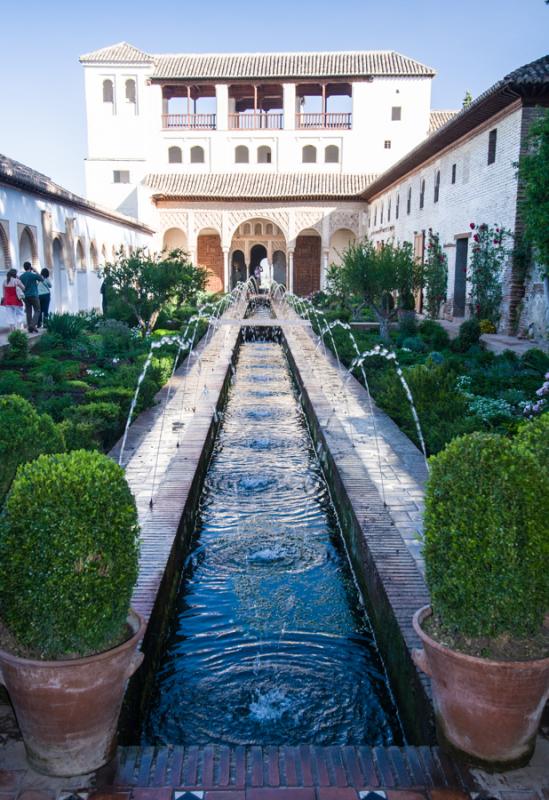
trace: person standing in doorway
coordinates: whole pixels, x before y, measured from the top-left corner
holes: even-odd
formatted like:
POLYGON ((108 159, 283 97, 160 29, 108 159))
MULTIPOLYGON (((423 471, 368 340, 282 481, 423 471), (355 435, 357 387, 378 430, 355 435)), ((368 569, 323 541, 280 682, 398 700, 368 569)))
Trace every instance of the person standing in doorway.
POLYGON ((17 278, 17 271, 11 268, 7 273, 4 281, 2 285, 2 295, 1 304, 6 313, 7 321, 10 331, 17 330, 23 321, 24 315, 23 308, 24 286, 21 281, 17 278))
POLYGON ((43 278, 32 267, 31 263, 27 261, 23 265, 23 272, 19 277, 24 286, 25 290, 24 300, 26 315, 28 332, 33 333, 38 332, 38 323, 40 315, 40 306, 38 288, 39 283, 43 282, 43 278))
POLYGON ((43 279, 43 282, 37 284, 40 307, 40 316, 38 322, 38 327, 45 327, 49 316, 49 310, 52 284, 49 278, 50 274, 49 270, 47 268, 43 268, 40 273, 43 279))

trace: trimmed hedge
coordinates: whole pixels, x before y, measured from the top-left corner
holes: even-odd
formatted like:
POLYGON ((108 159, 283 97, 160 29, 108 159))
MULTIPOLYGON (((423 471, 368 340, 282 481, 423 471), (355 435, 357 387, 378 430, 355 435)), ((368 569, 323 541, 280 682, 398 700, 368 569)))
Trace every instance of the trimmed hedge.
POLYGON ((0 599, 3 621, 21 644, 42 658, 53 659, 76 655, 83 656, 109 649, 123 637, 131 595, 138 573, 138 521, 135 503, 121 468, 110 459, 98 453, 76 451, 68 454, 40 456, 34 463, 20 467, 7 499, 4 514, 0 522, 0 599))
POLYGON ((426 498, 424 559, 433 610, 447 629, 456 631, 467 637, 523 636, 538 633, 549 604, 549 474, 525 447, 496 434, 475 433, 454 440, 439 454, 432 458, 426 498))
POLYGON ((549 413, 546 413, 541 416, 528 422, 524 422, 519 429, 516 437, 514 441, 518 446, 527 450, 537 459, 542 470, 549 474, 549 413))
POLYGON ((34 459, 41 453, 65 452, 65 444, 62 432, 49 415, 45 414, 40 415, 27 400, 17 395, 0 396, 0 504, 6 494, 15 475, 18 466, 34 459))

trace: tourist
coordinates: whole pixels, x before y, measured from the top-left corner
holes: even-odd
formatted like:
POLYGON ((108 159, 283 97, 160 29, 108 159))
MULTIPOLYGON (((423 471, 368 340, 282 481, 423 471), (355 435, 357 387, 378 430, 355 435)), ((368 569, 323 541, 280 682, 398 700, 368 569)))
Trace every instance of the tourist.
POLYGON ((38 322, 38 327, 45 327, 49 316, 49 310, 51 295, 51 291, 52 285, 49 279, 50 272, 47 268, 43 268, 40 273, 43 279, 44 279, 42 283, 38 283, 38 294, 40 306, 40 316, 38 322))
POLYGON ((6 313, 8 326, 11 331, 18 329, 23 321, 23 301, 25 294, 25 288, 22 282, 18 279, 16 269, 9 269, 2 286, 2 298, 1 303, 6 313))
POLYGON ((40 315, 40 306, 38 288, 38 284, 45 280, 32 267, 31 263, 27 261, 23 265, 24 272, 20 276, 20 281, 23 283, 25 292, 24 299, 27 323, 27 328, 29 333, 34 333, 38 332, 38 323, 40 315))
POLYGON ((261 276, 262 268, 260 264, 257 264, 254 268, 253 273, 257 286, 257 290, 259 291, 261 284, 261 276))

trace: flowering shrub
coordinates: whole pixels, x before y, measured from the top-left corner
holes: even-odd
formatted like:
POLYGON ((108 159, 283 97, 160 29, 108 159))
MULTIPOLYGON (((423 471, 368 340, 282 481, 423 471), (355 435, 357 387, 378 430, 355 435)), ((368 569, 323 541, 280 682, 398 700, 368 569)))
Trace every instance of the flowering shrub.
POLYGON ((511 418, 513 415, 513 407, 506 399, 486 397, 481 395, 476 395, 470 391, 471 387, 472 379, 469 375, 460 375, 456 381, 456 389, 467 399, 468 410, 471 414, 479 418, 485 423, 489 424, 495 421, 504 418, 511 418))
POLYGON ((443 253, 438 234, 433 232, 430 227, 428 233, 427 253, 424 268, 425 298, 428 316, 432 319, 438 319, 441 304, 446 298, 448 272, 447 261, 447 256, 443 253))
POLYGON ((497 329, 493 322, 491 320, 483 319, 480 322, 480 328, 481 334, 495 334, 497 329))
POLYGON ((472 313, 479 319, 489 320, 496 324, 500 315, 500 307, 502 296, 502 290, 501 281, 504 263, 508 253, 504 243, 511 233, 503 228, 490 226, 485 223, 478 225, 471 221, 470 227, 474 232, 470 271, 471 292, 470 299, 472 313))
POLYGON ((524 408, 524 415, 529 418, 537 416, 547 409, 548 405, 545 398, 549 396, 549 371, 545 375, 545 380, 541 387, 535 391, 539 400, 526 404, 524 408))

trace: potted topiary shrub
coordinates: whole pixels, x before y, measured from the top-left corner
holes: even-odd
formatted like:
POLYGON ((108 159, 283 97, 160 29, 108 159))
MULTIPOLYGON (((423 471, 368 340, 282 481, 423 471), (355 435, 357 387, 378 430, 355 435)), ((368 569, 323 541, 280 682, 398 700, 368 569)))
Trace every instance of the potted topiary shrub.
POLYGON ((28 758, 33 768, 50 775, 72 775, 89 773, 111 760, 116 746, 116 727, 126 683, 143 659, 136 646, 144 634, 144 620, 128 608, 138 569, 138 523, 135 503, 121 468, 104 455, 80 450, 62 454, 44 455, 18 469, 0 519, 0 676, 9 694, 24 740, 28 758))
POLYGON ((536 733, 549 691, 549 631, 544 625, 544 616, 549 607, 549 475, 532 451, 532 441, 519 437, 512 441, 495 434, 475 433, 454 440, 432 460, 426 498, 424 555, 431 605, 416 612, 413 623, 425 649, 413 651, 416 664, 431 677, 438 733, 442 741, 477 760, 502 765, 527 763, 534 749, 536 733))

